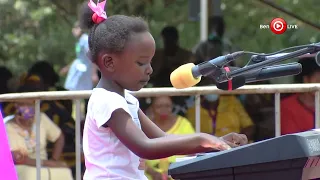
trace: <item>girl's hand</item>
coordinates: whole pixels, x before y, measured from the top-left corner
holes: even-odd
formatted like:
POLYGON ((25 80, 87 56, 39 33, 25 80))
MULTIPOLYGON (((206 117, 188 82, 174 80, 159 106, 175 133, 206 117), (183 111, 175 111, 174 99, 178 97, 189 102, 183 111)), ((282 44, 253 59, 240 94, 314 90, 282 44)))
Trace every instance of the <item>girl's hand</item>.
POLYGON ((206 148, 210 148, 218 150, 227 150, 232 148, 226 143, 224 139, 213 136, 209 134, 203 133, 202 132, 200 136, 203 140, 202 146, 206 148))
POLYGON ((150 175, 153 180, 163 180, 163 176, 164 178, 163 174, 162 174, 159 172, 155 170, 150 167, 146 166, 146 173, 150 175))
POLYGON ((142 158, 139 159, 140 163, 138 167, 139 170, 146 170, 146 166, 145 159, 140 159, 142 158))
POLYGON ((241 146, 247 144, 248 142, 247 136, 243 134, 231 133, 228 134, 220 138, 230 146, 233 147, 241 146))

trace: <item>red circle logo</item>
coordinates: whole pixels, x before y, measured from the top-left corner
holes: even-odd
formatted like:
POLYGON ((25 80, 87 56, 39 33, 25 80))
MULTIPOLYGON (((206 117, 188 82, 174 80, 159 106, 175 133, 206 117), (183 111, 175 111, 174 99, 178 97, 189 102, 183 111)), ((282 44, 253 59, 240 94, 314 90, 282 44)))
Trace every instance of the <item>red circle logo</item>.
POLYGON ((281 18, 277 18, 273 19, 270 23, 270 28, 273 33, 278 34, 283 34, 287 29, 287 24, 285 20, 281 18))

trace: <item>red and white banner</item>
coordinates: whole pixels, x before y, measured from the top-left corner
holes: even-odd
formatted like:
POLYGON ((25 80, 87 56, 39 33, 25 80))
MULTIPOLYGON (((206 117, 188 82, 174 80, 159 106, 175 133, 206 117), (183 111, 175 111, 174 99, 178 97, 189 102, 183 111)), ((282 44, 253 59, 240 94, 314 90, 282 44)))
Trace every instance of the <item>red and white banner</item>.
POLYGON ((309 157, 303 169, 303 172, 301 180, 308 180, 313 179, 320 178, 320 157, 309 157))

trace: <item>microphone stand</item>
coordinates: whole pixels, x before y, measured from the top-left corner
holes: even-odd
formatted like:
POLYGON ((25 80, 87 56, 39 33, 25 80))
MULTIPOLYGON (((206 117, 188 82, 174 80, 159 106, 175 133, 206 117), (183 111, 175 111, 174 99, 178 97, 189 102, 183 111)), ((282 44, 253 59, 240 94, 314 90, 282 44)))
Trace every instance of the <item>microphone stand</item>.
POLYGON ((289 53, 282 56, 272 58, 267 60, 263 60, 267 58, 268 54, 260 54, 254 58, 256 58, 263 61, 249 65, 239 69, 229 72, 224 72, 219 77, 218 75, 215 79, 217 83, 221 83, 230 80, 235 77, 243 75, 248 72, 254 70, 260 69, 266 66, 272 65, 286 60, 310 53, 315 53, 319 51, 320 51, 320 45, 319 43, 317 44, 313 44, 306 46, 304 46, 305 48, 294 51, 289 53))

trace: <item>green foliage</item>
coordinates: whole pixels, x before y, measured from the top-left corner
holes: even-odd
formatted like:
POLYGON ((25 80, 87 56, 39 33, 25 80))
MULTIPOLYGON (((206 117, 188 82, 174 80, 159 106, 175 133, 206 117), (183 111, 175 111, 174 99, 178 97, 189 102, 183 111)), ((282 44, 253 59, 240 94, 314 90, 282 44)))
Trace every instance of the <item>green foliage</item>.
POLYGON ((56 7, 49 2, 44 0, 38 1, 16 0, 18 1, 0 1, 0 13, 3 20, 0 23, 1 28, 0 33, 3 38, 0 41, 0 60, 1 64, 6 66, 15 72, 22 72, 34 62, 38 60, 48 60, 55 64, 64 64, 66 59, 71 59, 72 55, 69 51, 73 53, 74 39, 72 36, 70 29, 70 24, 64 21, 60 16, 56 14, 56 7))
MULTIPOLYGON (((296 45, 301 45, 316 42, 320 40, 318 30, 314 29, 280 12, 276 11, 257 1, 246 1, 228 0, 224 0, 222 6, 224 9, 225 18, 227 25, 227 36, 231 41, 236 46, 240 49, 251 51, 269 53, 288 47, 296 45), (277 17, 284 18, 288 24, 298 24, 298 29, 288 29, 283 35, 275 35, 268 29, 263 30, 259 28, 260 24, 269 24, 272 19, 277 17)), ((314 23, 319 24, 316 7, 313 5, 318 3, 318 1, 281 0, 277 1, 271 1, 291 12, 293 12, 297 15, 314 23)))
MULTIPOLYGON (((0 40, 0 64, 5 65, 13 71, 17 73, 22 72, 34 62, 38 60, 47 60, 54 64, 57 70, 74 59, 74 48, 75 38, 71 35, 71 30, 73 23, 77 18, 77 9, 83 1, 79 0, 15 0, 11 1, 7 0, 0 0, 0 34, 2 38, 0 40)), ((319 41, 319 34, 317 30, 297 21, 290 17, 273 10, 257 1, 222 0, 222 7, 227 26, 226 31, 226 38, 230 39, 234 46, 238 49, 260 52, 273 52, 289 46, 311 43, 319 41), (300 26, 298 30, 288 30, 284 35, 275 35, 269 30, 259 30, 259 24, 268 24, 275 17, 282 17, 286 19, 288 23, 296 23, 300 26)), ((157 48, 162 46, 160 33, 162 28, 167 25, 172 25, 177 27, 180 33, 180 43, 182 47, 190 49, 199 41, 199 22, 193 22, 188 20, 188 0, 178 0, 174 1, 170 0, 108 0, 108 15, 118 14, 137 15, 145 17, 149 23, 151 31, 155 38, 157 43, 157 48)), ((290 11, 318 25, 320 21, 317 15, 317 10, 315 5, 319 2, 315 0, 304 1, 300 0, 279 0, 275 2, 290 11)))

